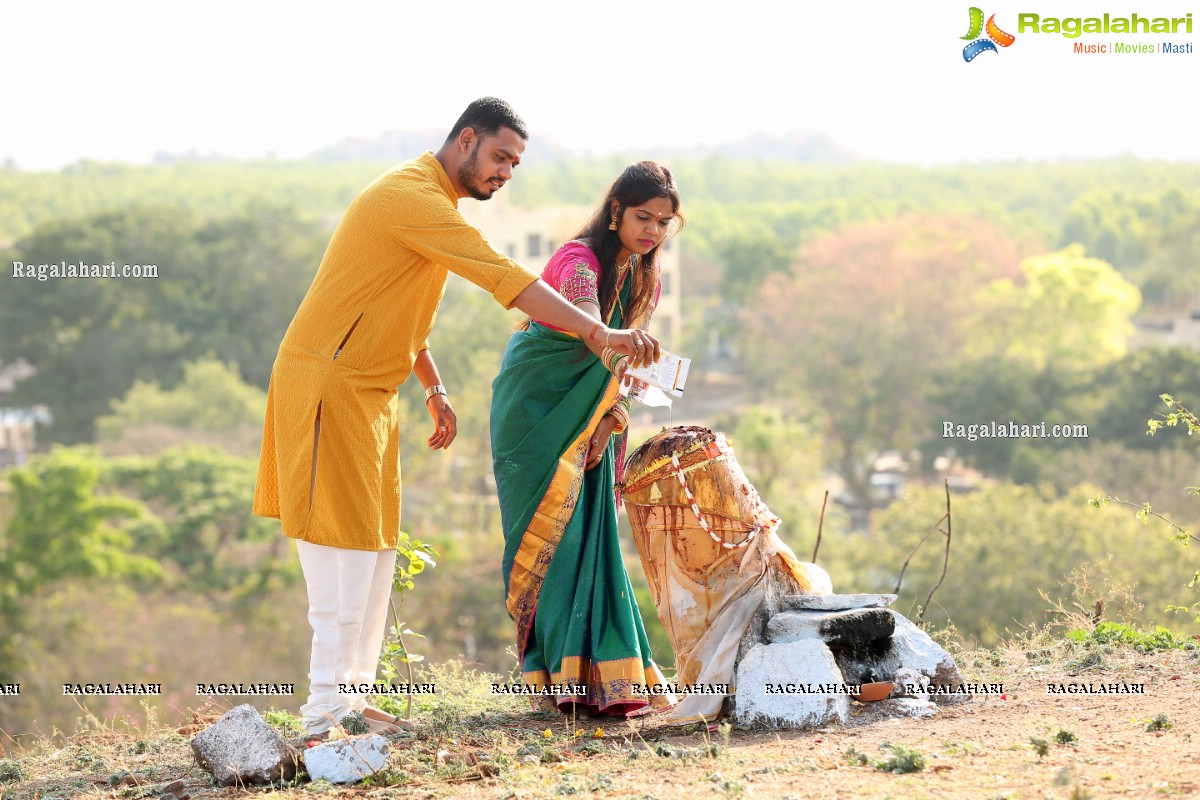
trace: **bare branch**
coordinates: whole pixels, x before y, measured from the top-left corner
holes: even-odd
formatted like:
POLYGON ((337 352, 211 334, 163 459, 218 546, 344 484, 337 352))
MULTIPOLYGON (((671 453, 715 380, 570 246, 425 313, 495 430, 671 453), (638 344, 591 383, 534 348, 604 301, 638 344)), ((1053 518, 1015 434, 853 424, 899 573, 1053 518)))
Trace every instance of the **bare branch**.
POLYGON ((817 554, 821 543, 823 528, 823 523, 829 492, 827 489, 825 492, 820 515, 817 537, 811 561, 812 563, 816 564, 817 554))
POLYGON ((929 528, 905 560, 899 575, 896 586, 893 591, 893 594, 899 594, 905 572, 912 558, 932 533, 936 530, 940 530, 939 526, 946 516, 943 516, 929 528))
POLYGON ((944 481, 946 500, 946 512, 943 518, 946 522, 946 530, 942 531, 946 538, 945 552, 942 572, 938 580, 929 593, 926 601, 918 615, 916 622, 920 623, 932 599, 933 595, 943 582, 947 572, 952 539, 951 505, 948 480, 944 481))

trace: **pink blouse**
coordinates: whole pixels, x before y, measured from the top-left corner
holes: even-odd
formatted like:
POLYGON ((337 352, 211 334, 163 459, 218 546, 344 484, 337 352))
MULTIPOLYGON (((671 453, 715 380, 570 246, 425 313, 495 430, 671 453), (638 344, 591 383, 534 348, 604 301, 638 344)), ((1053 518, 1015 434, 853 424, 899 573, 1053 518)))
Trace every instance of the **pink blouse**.
MULTIPOLYGON (((585 301, 589 301, 599 306, 598 290, 601 268, 595 253, 587 246, 577 241, 571 241, 561 246, 549 260, 541 276, 544 281, 557 291, 568 301, 576 304, 585 301)), ((535 319, 540 325, 561 331, 565 330, 547 322, 535 319)), ((654 305, 657 305, 661 290, 661 283, 656 288, 654 305)), ((623 323, 628 326, 629 321, 623 323)))

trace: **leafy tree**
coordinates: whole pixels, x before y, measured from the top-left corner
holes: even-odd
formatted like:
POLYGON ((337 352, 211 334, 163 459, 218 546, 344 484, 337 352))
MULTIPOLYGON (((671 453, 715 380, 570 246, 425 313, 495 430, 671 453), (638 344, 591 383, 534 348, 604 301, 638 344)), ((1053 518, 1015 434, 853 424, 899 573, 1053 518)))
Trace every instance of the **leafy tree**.
POLYGON ((124 394, 136 380, 170 386, 180 381, 183 362, 206 356, 238 363, 252 383, 265 388, 278 344, 317 267, 326 236, 320 228, 285 209, 254 206, 241 215, 203 223, 183 210, 158 208, 131 208, 82 219, 48 223, 16 246, 14 258, 28 264, 71 262, 156 264, 157 279, 119 279, 11 280, 0 298, 0 362, 24 358, 37 372, 16 385, 12 403, 48 406, 54 420, 47 433, 53 442, 91 441, 95 419, 108 411, 110 401, 124 394))
POLYGON ((738 307, 756 293, 767 275, 778 272, 786 273, 789 269, 796 243, 777 236, 762 220, 740 220, 731 224, 712 237, 711 244, 715 255, 725 268, 721 284, 721 294, 738 307))
MULTIPOLYGON (((208 434, 233 434, 247 443, 240 448, 247 455, 257 455, 266 403, 266 392, 242 381, 234 364, 221 362, 211 357, 183 364, 184 379, 173 389, 165 390, 156 382, 136 381, 123 398, 111 402, 113 413, 97 419, 97 441, 145 451, 139 438, 151 438, 143 446, 156 453, 155 445, 164 439, 203 438, 208 434), (149 429, 154 429, 152 435, 138 437, 149 429), (163 430, 176 432, 173 438, 163 430)), ((228 449, 237 449, 230 436, 223 436, 228 449)))
POLYGON ((14 505, 13 514, 0 538, 0 615, 7 631, 0 639, 0 683, 9 679, 15 651, 29 632, 25 628, 29 604, 46 586, 72 580, 154 580, 163 577, 160 563, 145 553, 136 552, 135 543, 156 541, 162 531, 141 502, 125 497, 97 492, 104 471, 101 459, 90 450, 59 448, 35 458, 26 466, 11 469, 7 474, 14 505))
POLYGON ((1050 369, 1077 372, 1111 363, 1125 355, 1128 340, 1133 331, 1131 319, 1141 302, 1139 291, 1106 262, 1085 256, 1082 246, 1072 245, 1059 252, 1025 259, 1020 266, 1023 280, 997 279, 976 295, 978 309, 971 323, 967 357, 1012 360, 1038 370, 1050 369))
POLYGON ((1096 435, 1102 440, 1117 442, 1131 449, 1177 449, 1186 447, 1191 443, 1178 437, 1156 437, 1147 435, 1146 427, 1141 421, 1153 418, 1160 409, 1158 397, 1169 392, 1188 397, 1200 397, 1200 352, 1186 347, 1148 348, 1134 351, 1098 372, 1088 390, 1103 398, 1095 418, 1096 435))
MULTIPOLYGON (((1152 536, 1113 517, 1098 518, 1088 506, 1095 487, 1080 486, 1060 496, 1046 488, 997 483, 952 499, 952 541, 948 572, 925 617, 936 625, 951 621, 962 635, 989 644, 1016 626, 1052 621, 1039 591, 1045 591, 1052 602, 1078 600, 1090 611, 1095 600, 1106 600, 1107 617, 1150 627, 1163 622, 1163 606, 1177 598, 1182 585, 1166 566, 1178 559, 1168 538, 1152 536), (1134 588, 1143 608, 1129 597, 1134 588), (1072 580, 1085 589, 1082 598, 1072 580)), ((836 560, 826 564, 837 588, 849 574, 856 591, 892 591, 904 560, 922 535, 946 510, 943 488, 915 488, 878 515, 876 537, 870 544, 841 549, 836 560)), ((943 569, 944 539, 935 535, 919 550, 906 571, 897 610, 909 615, 923 602, 943 569)))
POLYGON ((961 351, 973 293, 994 278, 1015 274, 1020 244, 989 225, 970 219, 912 216, 850 226, 805 245, 791 276, 771 275, 744 315, 744 349, 748 370, 777 400, 817 412, 825 424, 822 432, 835 466, 859 503, 870 503, 869 474, 875 455, 889 449, 908 450, 922 437, 927 409, 924 399, 945 361, 961 351))
POLYGON ((296 563, 289 555, 286 538, 279 535, 277 522, 251 515, 252 497, 257 467, 254 459, 238 458, 214 448, 191 445, 169 449, 156 457, 129 457, 113 459, 110 476, 112 483, 134 493, 162 520, 163 535, 147 552, 170 567, 171 586, 204 593, 227 592, 236 600, 248 600, 295 581, 298 576, 296 563))
POLYGON ((51 440, 69 443, 91 440, 93 419, 106 410, 108 401, 126 390, 136 377, 169 379, 178 374, 177 359, 187 340, 173 321, 154 310, 160 287, 194 262, 195 254, 190 241, 192 221, 185 212, 163 209, 129 209, 88 219, 48 223, 17 246, 14 258, 28 264, 71 262, 157 264, 161 279, 110 279, 8 280, 0 300, 0 360, 10 362, 22 357, 38 371, 15 386, 12 403, 46 406, 55 418, 49 430, 51 440))
POLYGON ((1142 262, 1146 255, 1149 231, 1145 218, 1149 205, 1144 198, 1135 199, 1125 196, 1118 190, 1105 189, 1087 193, 1077 198, 1066 210, 1060 241, 1063 246, 1079 242, 1097 257, 1109 263, 1128 268, 1142 262))
POLYGON ((172 280, 158 310, 188 334, 187 358, 197 358, 208 354, 238 364, 247 383, 266 389, 279 344, 318 267, 329 239, 328 231, 317 222, 299 215, 292 207, 253 202, 238 214, 214 218, 198 228, 194 236, 201 260, 197 268, 172 280))
POLYGON ((1139 356, 1126 357, 1126 341, 1132 331, 1131 317, 1139 304, 1138 290, 1104 262, 1084 256, 1081 247, 1073 246, 1061 252, 1023 260, 1020 267, 1025 280, 997 279, 975 293, 975 306, 964 328, 968 334, 960 358, 950 361, 931 392, 933 403, 923 447, 927 450, 951 449, 979 469, 1023 481, 1033 480, 1045 455, 1087 443, 1069 438, 1021 439, 1011 437, 944 440, 943 424, 1012 423, 1035 426, 1045 422, 1048 437, 1056 424, 1088 425, 1088 438, 1106 437, 1112 416, 1105 409, 1127 361, 1141 361, 1139 356))

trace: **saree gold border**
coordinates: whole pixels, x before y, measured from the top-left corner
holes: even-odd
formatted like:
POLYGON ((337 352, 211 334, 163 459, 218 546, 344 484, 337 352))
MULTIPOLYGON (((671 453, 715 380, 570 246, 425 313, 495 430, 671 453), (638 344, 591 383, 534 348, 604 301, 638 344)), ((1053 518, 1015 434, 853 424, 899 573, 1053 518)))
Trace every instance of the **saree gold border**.
POLYGON ((577 501, 584 472, 576 456, 584 442, 588 440, 619 394, 619 382, 613 375, 608 382, 605 390, 591 417, 581 433, 560 456, 555 474, 546 493, 539 503, 524 533, 513 562, 506 605, 517 626, 517 651, 522 657, 528 632, 533 620, 536 603, 552 557, 577 501))
POLYGON ((630 717, 670 709, 676 702, 674 695, 646 694, 635 694, 632 688, 634 684, 645 686, 668 684, 656 662, 644 667, 639 657, 597 662, 576 655, 563 658, 560 671, 551 675, 545 670, 523 673, 522 680, 525 685, 540 689, 552 686, 587 685, 587 696, 539 696, 532 698, 537 710, 553 710, 561 702, 581 701, 602 710, 615 704, 644 702, 647 707, 630 712, 630 717))

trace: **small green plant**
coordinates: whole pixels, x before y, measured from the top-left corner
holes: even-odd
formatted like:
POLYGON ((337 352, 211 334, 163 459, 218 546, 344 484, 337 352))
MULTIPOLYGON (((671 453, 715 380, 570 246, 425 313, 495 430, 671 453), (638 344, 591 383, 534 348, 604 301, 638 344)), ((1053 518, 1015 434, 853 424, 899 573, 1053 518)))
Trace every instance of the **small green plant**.
MULTIPOLYGON (((406 532, 400 531, 397 547, 397 554, 392 583, 393 592, 390 604, 393 625, 389 629, 381 649, 380 660, 380 671, 385 683, 392 684, 400 677, 399 664, 404 664, 407 684, 414 684, 412 664, 422 662, 425 657, 409 650, 405 641, 404 636, 425 637, 408 628, 399 616, 399 609, 407 593, 414 588, 414 577, 424 571, 427 566, 431 568, 437 565, 433 558, 436 552, 432 546, 420 540, 411 538, 406 532)), ((412 693, 406 695, 407 703, 403 717, 412 717, 412 693)))
POLYGON ((745 782, 737 780, 727 780, 720 783, 718 787, 725 797, 730 798, 740 797, 746 792, 747 786, 745 782))
POLYGON ((577 753, 588 756, 594 756, 603 753, 607 749, 603 743, 593 738, 581 738, 571 746, 571 751, 577 753))
POLYGON ((580 786, 572 776, 568 776, 553 788, 554 795, 574 795, 588 792, 586 787, 580 786))
POLYGON ((28 781, 30 778, 30 774, 26 767, 19 761, 11 760, 0 760, 0 783, 5 783, 23 781, 28 781))
POLYGON ((1064 729, 1060 729, 1055 735, 1053 740, 1060 745, 1073 745, 1079 742, 1079 738, 1074 732, 1064 729))
POLYGON ((323 778, 309 783, 303 789, 306 793, 315 794, 320 794, 333 793, 338 791, 338 787, 334 784, 323 778))
POLYGON ((600 773, 593 777, 589 783, 588 788, 590 792, 612 791, 618 788, 617 782, 610 776, 604 773, 600 773))
POLYGON ((1030 742, 1038 756, 1039 760, 1050 753, 1050 743, 1044 739, 1033 737, 1031 737, 1030 742))
MULTIPOLYGON (((1168 413, 1159 415, 1159 419, 1147 420, 1147 435, 1153 436, 1164 427, 1185 427, 1189 436, 1200 434, 1200 418, 1169 394, 1162 394, 1158 397, 1167 407, 1168 413)), ((1171 532, 1172 539, 1185 545, 1190 541, 1200 543, 1200 537, 1184 528, 1163 515, 1153 510, 1149 502, 1138 504, 1111 495, 1103 495, 1090 500, 1094 507, 1101 508, 1112 502, 1137 508, 1136 518, 1146 524, 1152 516, 1165 524, 1171 532)), ((1172 604, 1164 609, 1169 613, 1189 613, 1194 615, 1195 621, 1200 622, 1200 602, 1195 602, 1190 607, 1172 604)), ((1189 592, 1200 593, 1200 570, 1196 570, 1186 587, 1189 592)), ((1200 486, 1189 486, 1186 491, 1191 495, 1200 496, 1200 486)))
POLYGON ((286 711, 274 710, 267 710, 262 715, 265 721, 285 738, 296 738, 303 735, 306 730, 302 719, 293 715, 286 711))
POLYGON ((714 744, 701 745, 694 747, 677 747, 662 743, 658 743, 654 748, 654 753, 663 758, 684 760, 708 758, 715 758, 719 756, 723 748, 714 744))
POLYGON ((870 763, 869 755, 852 746, 843 753, 849 764, 861 766, 868 766, 870 763))
POLYGON ((365 734, 370 732, 370 726, 361 711, 353 711, 343 717, 339 722, 340 727, 349 735, 356 735, 365 734))
POLYGON ((886 772, 901 774, 911 773, 923 770, 926 765, 926 760, 923 754, 915 748, 904 745, 884 745, 890 752, 887 758, 874 763, 876 769, 886 772))
POLYGON ((1172 728, 1173 724, 1165 713, 1160 713, 1147 722, 1146 729, 1148 732, 1161 731, 1172 728))
POLYGON ((1151 632, 1143 632, 1130 625, 1108 621, 1102 621, 1092 631, 1077 630, 1068 631, 1066 635, 1071 641, 1082 644, 1113 644, 1130 646, 1142 653, 1184 648, 1191 642, 1188 638, 1174 633, 1165 627, 1157 626, 1151 632))

